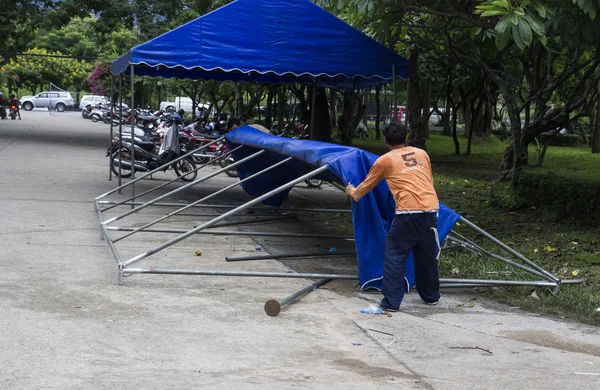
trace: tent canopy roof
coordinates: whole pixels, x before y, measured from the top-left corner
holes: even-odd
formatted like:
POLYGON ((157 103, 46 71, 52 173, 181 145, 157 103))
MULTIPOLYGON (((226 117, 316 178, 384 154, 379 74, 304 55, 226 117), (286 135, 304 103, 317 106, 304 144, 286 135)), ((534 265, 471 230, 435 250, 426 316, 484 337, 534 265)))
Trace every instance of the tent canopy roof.
POLYGON ((317 83, 323 86, 342 89, 347 88, 363 88, 389 83, 392 79, 392 66, 395 66, 396 77, 409 78, 409 62, 397 54, 308 0, 236 0, 214 11, 133 48, 112 63, 112 74, 127 72, 130 65, 135 65, 135 74, 169 77, 278 83, 282 82, 317 83))

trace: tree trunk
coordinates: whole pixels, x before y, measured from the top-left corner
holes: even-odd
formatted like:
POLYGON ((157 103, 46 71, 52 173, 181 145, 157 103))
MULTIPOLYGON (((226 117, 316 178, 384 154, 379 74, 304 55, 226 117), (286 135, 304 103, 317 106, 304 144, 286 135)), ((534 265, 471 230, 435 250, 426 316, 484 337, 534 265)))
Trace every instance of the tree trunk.
POLYGON ((431 112, 430 108, 431 104, 431 82, 428 78, 424 81, 425 87, 425 91, 422 96, 423 100, 422 102, 423 128, 423 136, 426 140, 430 138, 430 131, 429 120, 431 112))
POLYGON ((377 86, 376 89, 375 99, 376 107, 375 131, 376 135, 376 140, 380 140, 381 138, 380 124, 381 114, 381 107, 380 90, 380 86, 377 86))
POLYGON ((442 115, 442 120, 443 126, 442 135, 445 136, 452 136, 451 119, 451 107, 450 102, 447 98, 446 100, 444 112, 442 115))
POLYGON ((310 125, 314 127, 314 134, 317 140, 327 142, 331 142, 331 135, 330 118, 327 93, 325 87, 316 87, 318 88, 313 88, 316 93, 315 102, 315 123, 310 125))
POLYGON ((460 155, 460 144, 457 133, 457 121, 458 119, 457 110, 456 106, 452 103, 452 135, 455 147, 455 153, 456 155, 460 155))
MULTIPOLYGON (((266 128, 271 129, 273 124, 273 101, 276 94, 277 88, 275 85, 269 84, 268 87, 268 92, 266 105, 265 118, 265 126, 266 128)), ((278 132, 280 129, 279 127, 278 132)))
POLYGON ((600 98, 597 104, 596 116, 594 133, 592 139, 592 153, 596 154, 600 152, 600 98))
POLYGON ((422 106, 420 96, 420 80, 418 70, 418 50, 411 50, 410 55, 411 68, 410 79, 408 84, 407 117, 410 129, 409 144, 418 148, 425 149, 426 144, 426 140, 424 136, 423 125, 422 106))
POLYGON ((481 108, 483 104, 483 100, 480 99, 475 108, 475 99, 471 100, 471 115, 470 126, 468 136, 467 152, 466 153, 467 155, 471 155, 471 150, 472 142, 474 131, 476 124, 476 116, 481 110, 481 108))
POLYGON ((330 88, 329 91, 329 106, 330 114, 329 112, 330 124, 330 130, 333 130, 335 127, 337 115, 336 114, 336 95, 335 97, 336 92, 335 90, 330 88))
POLYGON ((343 110, 342 115, 338 123, 340 134, 340 142, 344 145, 352 145, 353 136, 352 119, 354 99, 354 91, 343 91, 343 110))
POLYGON ((284 120, 286 100, 286 96, 287 86, 283 84, 281 84, 277 86, 277 121, 281 124, 282 124, 284 120))
POLYGON ((353 131, 357 128, 359 124, 363 119, 363 117, 366 111, 365 96, 364 91, 362 95, 354 94, 353 106, 354 106, 354 102, 355 100, 358 104, 358 108, 356 114, 353 119, 352 122, 352 129, 353 131))

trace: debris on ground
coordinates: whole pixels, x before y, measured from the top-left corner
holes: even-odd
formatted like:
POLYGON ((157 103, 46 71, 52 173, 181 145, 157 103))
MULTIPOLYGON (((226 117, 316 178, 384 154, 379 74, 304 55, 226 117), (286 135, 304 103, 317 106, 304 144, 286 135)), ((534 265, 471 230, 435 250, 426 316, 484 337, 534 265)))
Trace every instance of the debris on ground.
POLYGON ((459 346, 455 346, 453 347, 449 347, 449 349, 455 349, 474 350, 480 350, 485 352, 491 355, 493 354, 492 351, 483 348, 478 346, 467 346, 463 347, 459 346))
POLYGON ((197 256, 202 256, 202 251, 200 250, 195 250, 194 255, 197 256))

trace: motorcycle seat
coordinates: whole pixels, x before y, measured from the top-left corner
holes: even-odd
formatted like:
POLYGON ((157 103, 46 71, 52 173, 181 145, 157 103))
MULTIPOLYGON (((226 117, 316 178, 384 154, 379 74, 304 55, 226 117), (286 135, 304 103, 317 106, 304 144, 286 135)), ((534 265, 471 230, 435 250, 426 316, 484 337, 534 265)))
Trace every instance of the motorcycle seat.
POLYGON ((135 141, 136 145, 140 146, 143 149, 150 152, 154 150, 155 146, 154 142, 150 141, 142 140, 138 140, 136 139, 135 141))
POLYGON ((193 136, 208 139, 216 139, 221 137, 221 135, 217 133, 206 133, 194 132, 193 136))

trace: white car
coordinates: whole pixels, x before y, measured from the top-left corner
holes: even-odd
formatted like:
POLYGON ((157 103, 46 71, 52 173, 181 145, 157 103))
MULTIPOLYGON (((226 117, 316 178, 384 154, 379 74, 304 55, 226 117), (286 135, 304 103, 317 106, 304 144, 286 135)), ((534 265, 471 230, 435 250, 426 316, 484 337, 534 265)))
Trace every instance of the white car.
MULTIPOLYGON (((175 97, 173 101, 164 101, 160 102, 160 106, 159 107, 161 110, 173 112, 178 111, 182 109, 187 113, 192 113, 192 99, 188 97, 175 97)), ((208 109, 210 105, 199 103, 197 105, 196 112, 204 111, 208 109)))
POLYGON ((67 107, 74 107, 74 100, 69 92, 48 91, 47 92, 42 92, 34 96, 25 96, 20 99, 20 104, 25 111, 31 111, 34 107, 39 108, 53 108, 62 113, 67 107))
POLYGON ((87 108, 90 106, 94 106, 100 103, 104 104, 108 104, 109 102, 107 98, 103 96, 97 95, 84 95, 80 100, 79 109, 87 108))

